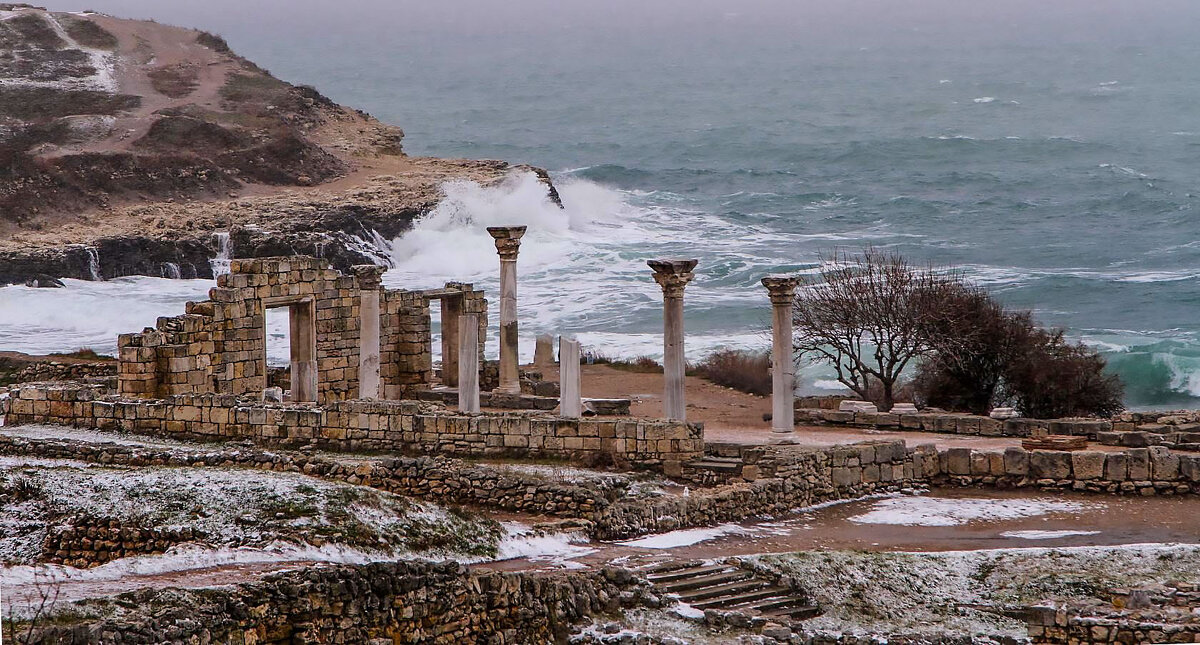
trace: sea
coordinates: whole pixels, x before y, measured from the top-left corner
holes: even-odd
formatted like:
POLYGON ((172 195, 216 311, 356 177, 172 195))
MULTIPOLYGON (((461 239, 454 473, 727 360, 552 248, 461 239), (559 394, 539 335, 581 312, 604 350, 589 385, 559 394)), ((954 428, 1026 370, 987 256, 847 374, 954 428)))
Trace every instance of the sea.
MULTIPOLYGON (((661 257, 693 257, 700 261, 685 300, 688 356, 694 360, 719 347, 766 350, 770 308, 759 278, 771 273, 813 273, 824 255, 870 246, 896 251, 917 262, 959 269, 1007 303, 1103 352, 1135 408, 1200 407, 1200 24, 1200 4, 1190 0, 993 0, 741 0, 472 0, 468 1, 156 0, 44 0, 52 9, 97 11, 204 29, 224 36, 236 51, 292 83, 312 85, 333 99, 405 128, 408 154, 501 159, 548 168, 563 199, 559 209, 532 175, 514 175, 497 187, 450 182, 441 205, 403 236, 380 245, 393 264, 384 281, 393 288, 430 288, 448 280, 472 281, 495 294, 499 266, 486 225, 526 224, 518 268, 522 354, 531 356, 536 333, 574 335, 595 352, 614 357, 661 356, 661 294, 644 262, 661 257)), ((67 289, 0 288, 0 349, 46 352, 89 347, 112 352, 118 332, 138 330, 204 296, 211 281, 141 277, 99 282, 68 280, 67 289)), ((828 368, 803 366, 800 390, 818 394, 838 389, 828 368)), ((272 360, 286 361, 286 343, 273 342, 272 360)), ((275 319, 270 336, 281 339, 285 323, 275 319)))

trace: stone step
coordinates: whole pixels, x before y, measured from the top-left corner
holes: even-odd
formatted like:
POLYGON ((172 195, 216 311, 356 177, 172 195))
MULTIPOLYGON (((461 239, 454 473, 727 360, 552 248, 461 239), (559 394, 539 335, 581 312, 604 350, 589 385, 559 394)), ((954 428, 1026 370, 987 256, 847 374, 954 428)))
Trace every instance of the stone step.
POLYGON ((746 579, 753 575, 747 571, 738 569, 731 571, 710 575, 685 579, 660 585, 666 592, 678 593, 746 579))
POLYGON ((795 620, 804 620, 818 616, 821 612, 819 607, 808 605, 800 605, 792 607, 788 607, 762 612, 765 615, 773 617, 786 617, 795 620))
POLYGON ((762 580, 750 579, 700 588, 678 594, 681 601, 688 602, 734 596, 755 589, 761 588, 765 584, 762 580))
POLYGON ((722 607, 734 607, 757 601, 770 600, 782 596, 787 597, 790 601, 789 591, 783 588, 775 586, 770 586, 738 595, 721 597, 690 604, 699 609, 722 607))
POLYGON ((713 471, 718 472, 736 472, 740 470, 744 464, 741 460, 737 459, 715 458, 704 458, 706 459, 688 462, 687 467, 696 469, 713 471))
POLYGON ((671 560, 669 561, 645 566, 639 569, 643 573, 649 578, 657 578, 662 575, 686 569, 692 569, 705 566, 703 561, 699 560, 671 560))
POLYGON ((661 573, 653 573, 647 576, 650 581, 655 584, 663 583, 717 573, 731 569, 730 565, 708 565, 706 566, 690 566, 683 568, 677 568, 673 570, 665 570, 661 573))

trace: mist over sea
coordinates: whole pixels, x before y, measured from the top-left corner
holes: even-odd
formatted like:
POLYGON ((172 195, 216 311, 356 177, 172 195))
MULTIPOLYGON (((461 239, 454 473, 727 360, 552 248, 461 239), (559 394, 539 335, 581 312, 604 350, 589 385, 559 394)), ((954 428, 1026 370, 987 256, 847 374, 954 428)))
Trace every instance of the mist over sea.
MULTIPOLYGON (((496 190, 453 184, 442 207, 388 249, 397 264, 386 276, 388 286, 427 287, 449 279, 473 280, 494 292, 498 262, 484 225, 522 223, 531 226, 519 260, 522 335, 569 332, 609 355, 661 353, 661 296, 643 261, 654 256, 691 256, 701 261, 685 302, 691 356, 721 345, 765 349, 768 303, 758 278, 770 272, 810 270, 820 251, 868 244, 898 250, 915 260, 962 267, 1007 303, 1102 349, 1126 382, 1130 406, 1200 406, 1200 31, 1200 3, 1178 0, 1138 3, 1101 0, 964 2, 957 0, 794 2, 667 0, 457 2, 264 0, 244 1, 88 0, 86 5, 53 0, 50 9, 89 9, 205 29, 224 35, 234 50, 291 82, 315 86, 333 99, 405 128, 408 154, 504 159, 546 167, 555 175, 566 209, 552 206, 539 183, 519 176, 496 190)), ((0 289, 0 349, 67 350, 86 344, 111 351, 117 332, 136 330, 204 295, 210 282, 133 278, 98 284, 70 280, 68 290, 0 289)), ((820 392, 830 375, 810 368, 800 374, 805 392, 820 392)))

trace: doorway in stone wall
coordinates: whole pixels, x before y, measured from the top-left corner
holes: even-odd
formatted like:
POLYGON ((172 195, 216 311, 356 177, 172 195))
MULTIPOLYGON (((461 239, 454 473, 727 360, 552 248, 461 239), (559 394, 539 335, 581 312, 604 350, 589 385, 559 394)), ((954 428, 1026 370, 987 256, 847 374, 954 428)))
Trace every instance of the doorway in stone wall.
POLYGON ((279 385, 288 392, 284 400, 292 402, 317 402, 316 334, 315 325, 316 320, 314 303, 311 298, 264 300, 265 326, 265 362, 267 366, 267 387, 279 385), (286 375, 282 374, 280 368, 287 365, 286 375))

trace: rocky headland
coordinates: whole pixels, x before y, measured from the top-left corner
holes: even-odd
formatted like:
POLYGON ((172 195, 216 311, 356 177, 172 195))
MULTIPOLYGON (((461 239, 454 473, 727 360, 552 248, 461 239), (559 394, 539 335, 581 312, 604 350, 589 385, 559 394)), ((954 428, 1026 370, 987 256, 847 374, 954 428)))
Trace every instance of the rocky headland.
POLYGON ((211 277, 210 259, 231 249, 236 258, 300 253, 324 256, 338 266, 377 260, 371 240, 394 238, 440 201, 442 183, 453 178, 495 183, 514 170, 531 170, 550 183, 544 170, 498 162, 411 157, 402 151, 403 131, 363 112, 338 105, 312 88, 288 84, 233 52, 220 37, 204 32, 87 12, 62 14, 26 5, 0 4, 0 253, 0 285, 56 277, 102 279, 135 274, 172 277, 211 277))

